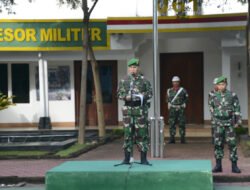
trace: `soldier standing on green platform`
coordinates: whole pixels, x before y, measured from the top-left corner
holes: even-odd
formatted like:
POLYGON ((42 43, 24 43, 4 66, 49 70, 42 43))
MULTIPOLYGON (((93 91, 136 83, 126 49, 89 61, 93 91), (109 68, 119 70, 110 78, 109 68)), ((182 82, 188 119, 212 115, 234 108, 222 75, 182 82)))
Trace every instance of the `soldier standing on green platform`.
MULTIPOLYGON (((211 132, 212 140, 212 144, 214 144, 214 133, 215 123, 213 119, 213 116, 212 111, 213 111, 212 107, 209 107, 210 112, 211 116, 211 132)), ((214 87, 214 89, 209 92, 208 97, 208 103, 210 106, 209 102, 211 102, 211 100, 214 96, 214 94, 217 90, 217 84, 216 86, 217 79, 216 77, 213 81, 214 87)))
POLYGON ((173 87, 168 89, 167 92, 167 96, 166 100, 168 104, 169 115, 170 137, 169 144, 175 144, 176 127, 177 122, 179 125, 179 132, 181 139, 181 143, 184 144, 185 142, 185 113, 184 113, 188 99, 188 95, 186 90, 182 87, 180 87, 180 78, 177 76, 173 76, 172 81, 173 87))
POLYGON ((152 97, 152 90, 150 82, 144 78, 144 77, 139 71, 139 59, 133 57, 128 63, 128 75, 123 78, 119 83, 118 90, 118 98, 124 101, 124 105, 122 109, 124 129, 124 142, 123 149, 124 147, 125 158, 121 164, 130 164, 130 157, 133 151, 133 144, 135 143, 138 149, 141 153, 141 164, 148 165, 147 156, 146 158, 149 147, 148 120, 149 101, 152 97))
POLYGON ((226 77, 222 76, 216 79, 217 90, 210 99, 209 103, 210 111, 211 111, 215 126, 214 129, 214 138, 215 152, 216 165, 213 169, 213 172, 222 172, 222 159, 224 155, 224 144, 226 140, 229 148, 230 154, 230 159, 232 163, 232 172, 235 173, 241 173, 241 172, 237 165, 238 156, 237 153, 237 144, 236 140, 235 127, 238 127, 241 123, 241 117, 239 101, 237 95, 231 91, 227 90, 227 81, 226 77))

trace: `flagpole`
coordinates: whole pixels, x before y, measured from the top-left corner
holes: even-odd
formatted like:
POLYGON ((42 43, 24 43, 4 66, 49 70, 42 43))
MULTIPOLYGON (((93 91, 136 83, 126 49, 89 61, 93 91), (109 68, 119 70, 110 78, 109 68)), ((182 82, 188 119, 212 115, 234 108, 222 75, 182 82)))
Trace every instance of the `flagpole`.
POLYGON ((156 130, 155 143, 155 149, 156 147, 155 153, 155 157, 159 157, 160 156, 158 147, 159 145, 159 123, 158 119, 160 118, 160 106, 159 82, 159 73, 158 54, 158 19, 157 12, 158 0, 153 0, 153 79, 154 83, 153 87, 154 93, 153 99, 154 103, 154 110, 155 126, 154 126, 156 130))

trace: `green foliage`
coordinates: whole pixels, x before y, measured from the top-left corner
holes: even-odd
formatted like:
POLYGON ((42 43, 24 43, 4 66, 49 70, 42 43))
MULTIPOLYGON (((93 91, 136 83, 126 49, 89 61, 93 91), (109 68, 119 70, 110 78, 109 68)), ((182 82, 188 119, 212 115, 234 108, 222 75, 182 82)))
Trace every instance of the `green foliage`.
POLYGON ((2 94, 1 92, 0 95, 0 110, 7 109, 9 106, 14 105, 11 100, 12 100, 13 96, 11 97, 7 97, 7 96, 2 94))
POLYGON ((15 14, 13 10, 12 9, 13 5, 15 4, 14 0, 0 0, 0 13, 2 13, 5 9, 8 13, 9 14, 15 14))
POLYGON ((58 0, 59 4, 61 5, 65 5, 65 4, 69 6, 70 7, 72 8, 70 9, 75 9, 79 7, 81 4, 81 0, 58 0))
POLYGON ((112 134, 116 136, 123 136, 124 134, 124 130, 119 128, 114 129, 112 130, 112 134))
POLYGON ((250 137, 247 135, 242 135, 240 141, 240 145, 242 149, 243 155, 246 157, 250 157, 250 137))
POLYGON ((246 143, 249 148, 250 148, 250 141, 247 141, 246 143))
POLYGON ((235 128, 236 135, 239 135, 237 136, 241 135, 248 134, 248 128, 247 128, 240 126, 242 127, 235 128))
POLYGON ((248 3, 248 0, 238 0, 238 2, 242 2, 240 3, 244 4, 248 3))

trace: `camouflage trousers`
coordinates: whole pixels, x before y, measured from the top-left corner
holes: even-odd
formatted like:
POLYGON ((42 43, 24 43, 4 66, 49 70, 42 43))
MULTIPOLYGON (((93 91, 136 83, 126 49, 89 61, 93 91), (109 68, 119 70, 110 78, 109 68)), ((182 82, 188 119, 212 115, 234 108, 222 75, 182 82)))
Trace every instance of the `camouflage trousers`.
POLYGON ((123 115, 124 135, 124 143, 123 148, 125 151, 132 152, 133 150, 133 145, 136 144, 139 151, 146 152, 149 150, 149 145, 148 124, 148 117, 148 112, 147 108, 139 107, 132 107, 124 106, 122 112, 123 110, 123 115))
POLYGON ((213 119, 212 117, 211 119, 211 134, 212 140, 212 144, 214 144, 214 132, 216 125, 214 120, 213 119))
POLYGON ((169 113, 169 120, 168 120, 170 128, 170 136, 175 136, 176 134, 176 126, 178 123, 179 127, 179 133, 181 137, 185 137, 185 123, 186 119, 185 118, 184 109, 182 108, 180 109, 170 108, 169 113))
POLYGON ((228 145, 228 146, 230 153, 230 160, 233 161, 237 161, 238 159, 237 150, 237 146, 235 130, 233 125, 224 126, 220 125, 215 125, 214 130, 214 148, 215 158, 218 159, 222 159, 224 156, 224 145, 225 141, 228 145))

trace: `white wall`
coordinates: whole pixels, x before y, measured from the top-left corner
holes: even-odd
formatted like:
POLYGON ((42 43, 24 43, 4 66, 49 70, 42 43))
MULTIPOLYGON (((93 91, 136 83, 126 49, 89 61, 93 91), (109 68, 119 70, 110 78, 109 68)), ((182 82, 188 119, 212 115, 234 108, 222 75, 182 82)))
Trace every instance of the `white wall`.
POLYGON ((231 90, 235 92, 236 93, 238 97, 240 102, 242 115, 243 119, 247 119, 248 118, 247 111, 248 100, 247 99, 247 73, 246 62, 246 58, 243 54, 243 56, 237 55, 239 56, 232 56, 231 59, 231 90), (240 63, 240 67, 239 65, 240 63))

